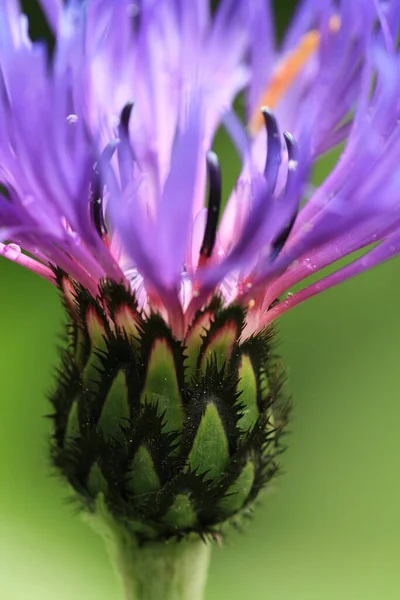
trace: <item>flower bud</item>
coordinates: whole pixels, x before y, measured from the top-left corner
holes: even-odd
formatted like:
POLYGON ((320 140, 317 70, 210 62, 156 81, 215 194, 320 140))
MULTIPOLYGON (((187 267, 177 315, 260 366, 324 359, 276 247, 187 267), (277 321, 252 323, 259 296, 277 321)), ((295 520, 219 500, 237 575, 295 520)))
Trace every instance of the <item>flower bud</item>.
POLYGON ((183 340, 176 340, 164 319, 158 313, 146 314, 138 309, 134 296, 121 285, 110 282, 103 283, 97 298, 60 271, 57 277, 71 321, 68 331, 69 342, 63 356, 57 388, 52 397, 54 425, 53 459, 88 511, 95 511, 97 498, 102 495, 113 518, 124 521, 141 540, 162 539, 194 533, 201 535, 219 535, 225 522, 238 521, 278 469, 277 457, 282 450, 280 440, 287 417, 287 404, 282 397, 282 380, 272 349, 274 331, 270 328, 242 341, 246 313, 239 305, 224 307, 217 297, 196 315, 183 340))

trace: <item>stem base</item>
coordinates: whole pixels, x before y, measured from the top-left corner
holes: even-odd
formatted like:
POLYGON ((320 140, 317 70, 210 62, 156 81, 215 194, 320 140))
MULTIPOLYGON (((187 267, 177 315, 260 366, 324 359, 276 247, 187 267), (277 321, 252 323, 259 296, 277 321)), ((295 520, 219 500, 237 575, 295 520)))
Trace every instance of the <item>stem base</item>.
POLYGON ((104 538, 114 565, 120 577, 125 594, 125 600, 203 600, 211 549, 211 545, 207 544, 197 537, 189 538, 179 541, 152 541, 139 544, 136 536, 108 513, 103 499, 99 498, 97 504, 98 511, 94 514, 86 515, 86 519, 99 534, 104 538))

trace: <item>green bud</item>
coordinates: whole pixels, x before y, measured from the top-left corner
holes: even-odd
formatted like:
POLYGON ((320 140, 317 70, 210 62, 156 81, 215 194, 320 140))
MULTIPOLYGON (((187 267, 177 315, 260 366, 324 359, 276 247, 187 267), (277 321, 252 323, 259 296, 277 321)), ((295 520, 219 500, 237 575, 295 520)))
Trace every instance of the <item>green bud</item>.
POLYGON ((188 333, 185 340, 186 349, 185 372, 185 379, 190 383, 192 377, 195 376, 196 372, 199 367, 198 363, 199 361, 200 352, 204 339, 206 333, 210 328, 212 317, 213 316, 211 311, 207 311, 200 315, 199 316, 194 323, 188 333))
POLYGON ((115 377, 107 394, 98 423, 98 425, 105 435, 116 438, 121 437, 121 428, 130 417, 130 411, 128 401, 128 390, 126 382, 126 377, 124 371, 120 370, 115 377))
POLYGON ((156 339, 153 344, 150 353, 145 383, 141 396, 141 403, 148 403, 157 405, 159 414, 165 414, 166 431, 181 431, 184 419, 184 415, 174 359, 173 352, 166 339, 156 339))
POLYGON ((252 429, 256 423, 259 417, 259 410, 257 400, 257 380, 251 360, 248 354, 242 354, 240 361, 238 370, 239 380, 237 388, 240 395, 240 399, 243 405, 243 415, 239 420, 238 424, 244 431, 252 429))
POLYGON ((220 502, 219 505, 222 509, 228 513, 235 513, 242 508, 250 494, 253 487, 256 473, 255 470, 255 465, 252 460, 248 460, 235 481, 229 486, 225 495, 220 502))
POLYGON ((196 315, 183 341, 175 339, 169 327, 159 314, 141 314, 131 293, 122 286, 108 281, 103 284, 97 298, 59 272, 58 279, 71 320, 70 341, 63 357, 59 383, 51 399, 54 409, 53 461, 76 491, 88 512, 95 512, 100 495, 113 518, 128 526, 142 541, 194 535, 219 535, 230 521, 239 519, 251 506, 258 494, 277 470, 281 436, 286 417, 286 404, 282 398, 281 381, 271 349, 273 331, 267 330, 246 340, 241 340, 246 314, 240 306, 224 307, 217 298, 196 315))
POLYGON ((99 313, 94 306, 89 306, 85 316, 85 321, 86 329, 90 343, 90 354, 82 375, 83 385, 88 389, 95 389, 100 379, 98 370, 101 368, 101 353, 106 351, 106 342, 107 332, 105 324, 99 313))
POLYGON ((67 422, 65 435, 66 439, 72 439, 80 436, 80 428, 78 414, 78 401, 73 401, 71 409, 69 413, 67 422))
POLYGON ((189 456, 189 464, 191 469, 212 479, 220 477, 224 472, 229 462, 229 449, 227 437, 225 430, 217 409, 213 403, 209 403, 206 408, 204 414, 201 419, 189 456))
POLYGON ((234 306, 227 309, 219 316, 215 318, 203 345, 202 351, 202 355, 200 363, 201 369, 205 372, 207 367, 211 361, 215 361, 219 371, 227 367, 232 355, 235 346, 240 336, 243 324, 244 316, 242 310, 238 307, 234 306))
POLYGON ((106 495, 108 492, 108 486, 107 481, 104 476, 99 465, 96 461, 92 466, 89 473, 87 483, 88 492, 96 498, 98 494, 102 493, 106 495))
POLYGON ((171 526, 175 531, 191 529, 196 526, 197 517, 196 512, 187 494, 178 494, 175 499, 171 507, 167 511, 163 519, 164 523, 171 526))
POLYGON ((157 492, 160 489, 161 485, 151 454, 145 445, 140 445, 131 462, 131 476, 129 482, 129 489, 137 496, 146 495, 157 492))

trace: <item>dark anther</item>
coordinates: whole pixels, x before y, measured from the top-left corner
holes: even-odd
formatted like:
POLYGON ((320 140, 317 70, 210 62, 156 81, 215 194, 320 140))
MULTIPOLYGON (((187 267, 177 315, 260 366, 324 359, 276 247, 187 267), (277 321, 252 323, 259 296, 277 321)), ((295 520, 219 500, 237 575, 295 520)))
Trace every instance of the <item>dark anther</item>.
POLYGON ((291 194, 293 185, 295 184, 296 178, 295 174, 297 169, 298 163, 298 147, 296 142, 292 135, 288 132, 284 132, 284 137, 287 149, 288 157, 286 187, 285 194, 291 194))
POLYGON ((123 133, 122 132, 126 135, 128 135, 129 123, 133 107, 133 103, 129 101, 124 107, 121 112, 120 119, 120 126, 119 124, 120 133, 123 133))
POLYGON ((287 175, 284 196, 289 197, 295 193, 295 189, 297 185, 297 178, 296 173, 298 165, 299 152, 297 144, 293 136, 289 132, 284 132, 284 137, 287 149, 288 157, 287 171, 287 175))
POLYGON ((91 211, 94 225, 97 231, 101 238, 107 235, 108 231, 105 222, 103 206, 103 200, 102 187, 97 176, 96 179, 92 185, 91 194, 91 211))
MULTIPOLYGON (((298 155, 298 148, 295 140, 291 134, 287 132, 283 134, 287 148, 288 156, 288 170, 285 194, 286 196, 291 194, 290 185, 293 179, 293 175, 297 167, 298 155)), ((297 215, 297 211, 284 228, 273 241, 271 245, 270 261, 274 261, 278 256, 282 250, 293 228, 297 215)))
POLYGON ((210 151, 207 155, 207 164, 209 184, 208 210, 206 226, 203 240, 200 252, 200 255, 205 258, 209 258, 211 255, 214 247, 221 206, 221 170, 218 158, 215 153, 210 151))
POLYGON ((294 138, 290 133, 285 131, 283 134, 287 148, 288 156, 288 160, 291 161, 296 161, 297 163, 298 157, 298 149, 297 144, 294 138))
POLYGON ((276 298, 276 299, 272 301, 272 302, 268 307, 268 311, 272 309, 279 304, 280 301, 279 298, 276 298))
POLYGON ((297 212, 289 223, 274 240, 271 245, 270 262, 274 261, 278 256, 282 250, 291 232, 295 222, 297 216, 297 212))
POLYGON ((119 144, 119 140, 115 140, 108 143, 103 150, 97 163, 94 168, 94 172, 90 192, 90 209, 93 222, 97 231, 102 238, 107 235, 108 231, 105 223, 103 201, 103 187, 100 174, 107 168, 119 144))
POLYGON ((264 176, 268 185, 269 192, 272 193, 275 187, 279 169, 281 162, 281 143, 279 130, 277 122, 273 114, 267 107, 262 108, 262 112, 264 119, 267 132, 267 156, 264 171, 264 176))
POLYGON ((48 48, 50 61, 51 62, 54 52, 56 44, 56 39, 43 11, 41 9, 39 0, 22 0, 21 2, 23 13, 28 18, 29 34, 30 38, 34 41, 38 40, 46 42, 48 48))

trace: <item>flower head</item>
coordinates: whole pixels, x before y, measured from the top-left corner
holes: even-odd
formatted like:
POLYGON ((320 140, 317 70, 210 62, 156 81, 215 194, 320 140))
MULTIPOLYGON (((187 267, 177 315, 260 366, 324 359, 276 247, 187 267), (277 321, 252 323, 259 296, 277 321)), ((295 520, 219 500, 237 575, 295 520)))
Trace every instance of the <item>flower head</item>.
POLYGON ((14 0, 7 0, 1 10, 1 163, 2 200, 0 206, 2 237, 13 245, 2 246, 2 253, 54 281, 51 265, 58 265, 95 294, 102 277, 126 282, 135 292, 141 307, 159 309, 181 338, 195 312, 216 292, 228 303, 237 302, 252 308, 252 333, 304 297, 394 253, 393 237, 355 265, 268 310, 287 288, 351 252, 389 237, 397 207, 395 194, 397 175, 390 162, 396 160, 398 66, 395 49, 396 3, 350 2, 337 5, 331 2, 302 2, 280 48, 275 47, 269 4, 259 0, 248 3, 223 1, 213 16, 207 2, 100 2, 41 2, 56 37, 56 48, 50 64, 45 44, 29 40, 26 21, 14 0), (217 155, 210 153, 216 129, 225 126, 242 157, 242 169, 221 219, 221 174, 217 155), (338 165, 318 190, 309 187, 311 167, 320 154, 347 138, 347 144, 338 165), (247 127, 241 125, 231 104, 244 89, 247 127), (371 95, 373 77, 378 82, 371 95))
POLYGON ((280 398, 280 378, 270 350, 271 321, 306 298, 400 252, 399 152, 399 68, 396 43, 400 8, 397 1, 355 0, 344 2, 305 0, 300 4, 281 46, 275 43, 270 6, 265 0, 222 0, 214 15, 205 0, 98 0, 40 1, 56 40, 52 57, 44 43, 31 41, 16 0, 5 0, 0 7, 0 214, 2 255, 39 273, 60 287, 74 326, 63 377, 53 401, 56 411, 56 461, 79 493, 91 502, 101 490, 118 513, 145 522, 145 536, 170 535, 179 529, 204 531, 247 506, 275 470, 280 436, 286 413, 280 398), (222 211, 222 171, 212 143, 220 126, 226 129, 242 161, 239 177, 222 211), (344 142, 341 158, 321 186, 313 190, 309 179, 319 155, 344 142), (307 286, 306 278, 358 250, 368 250, 360 258, 307 286), (303 281, 303 289, 285 300, 284 292, 303 281), (242 102, 244 125, 235 109, 242 102))

